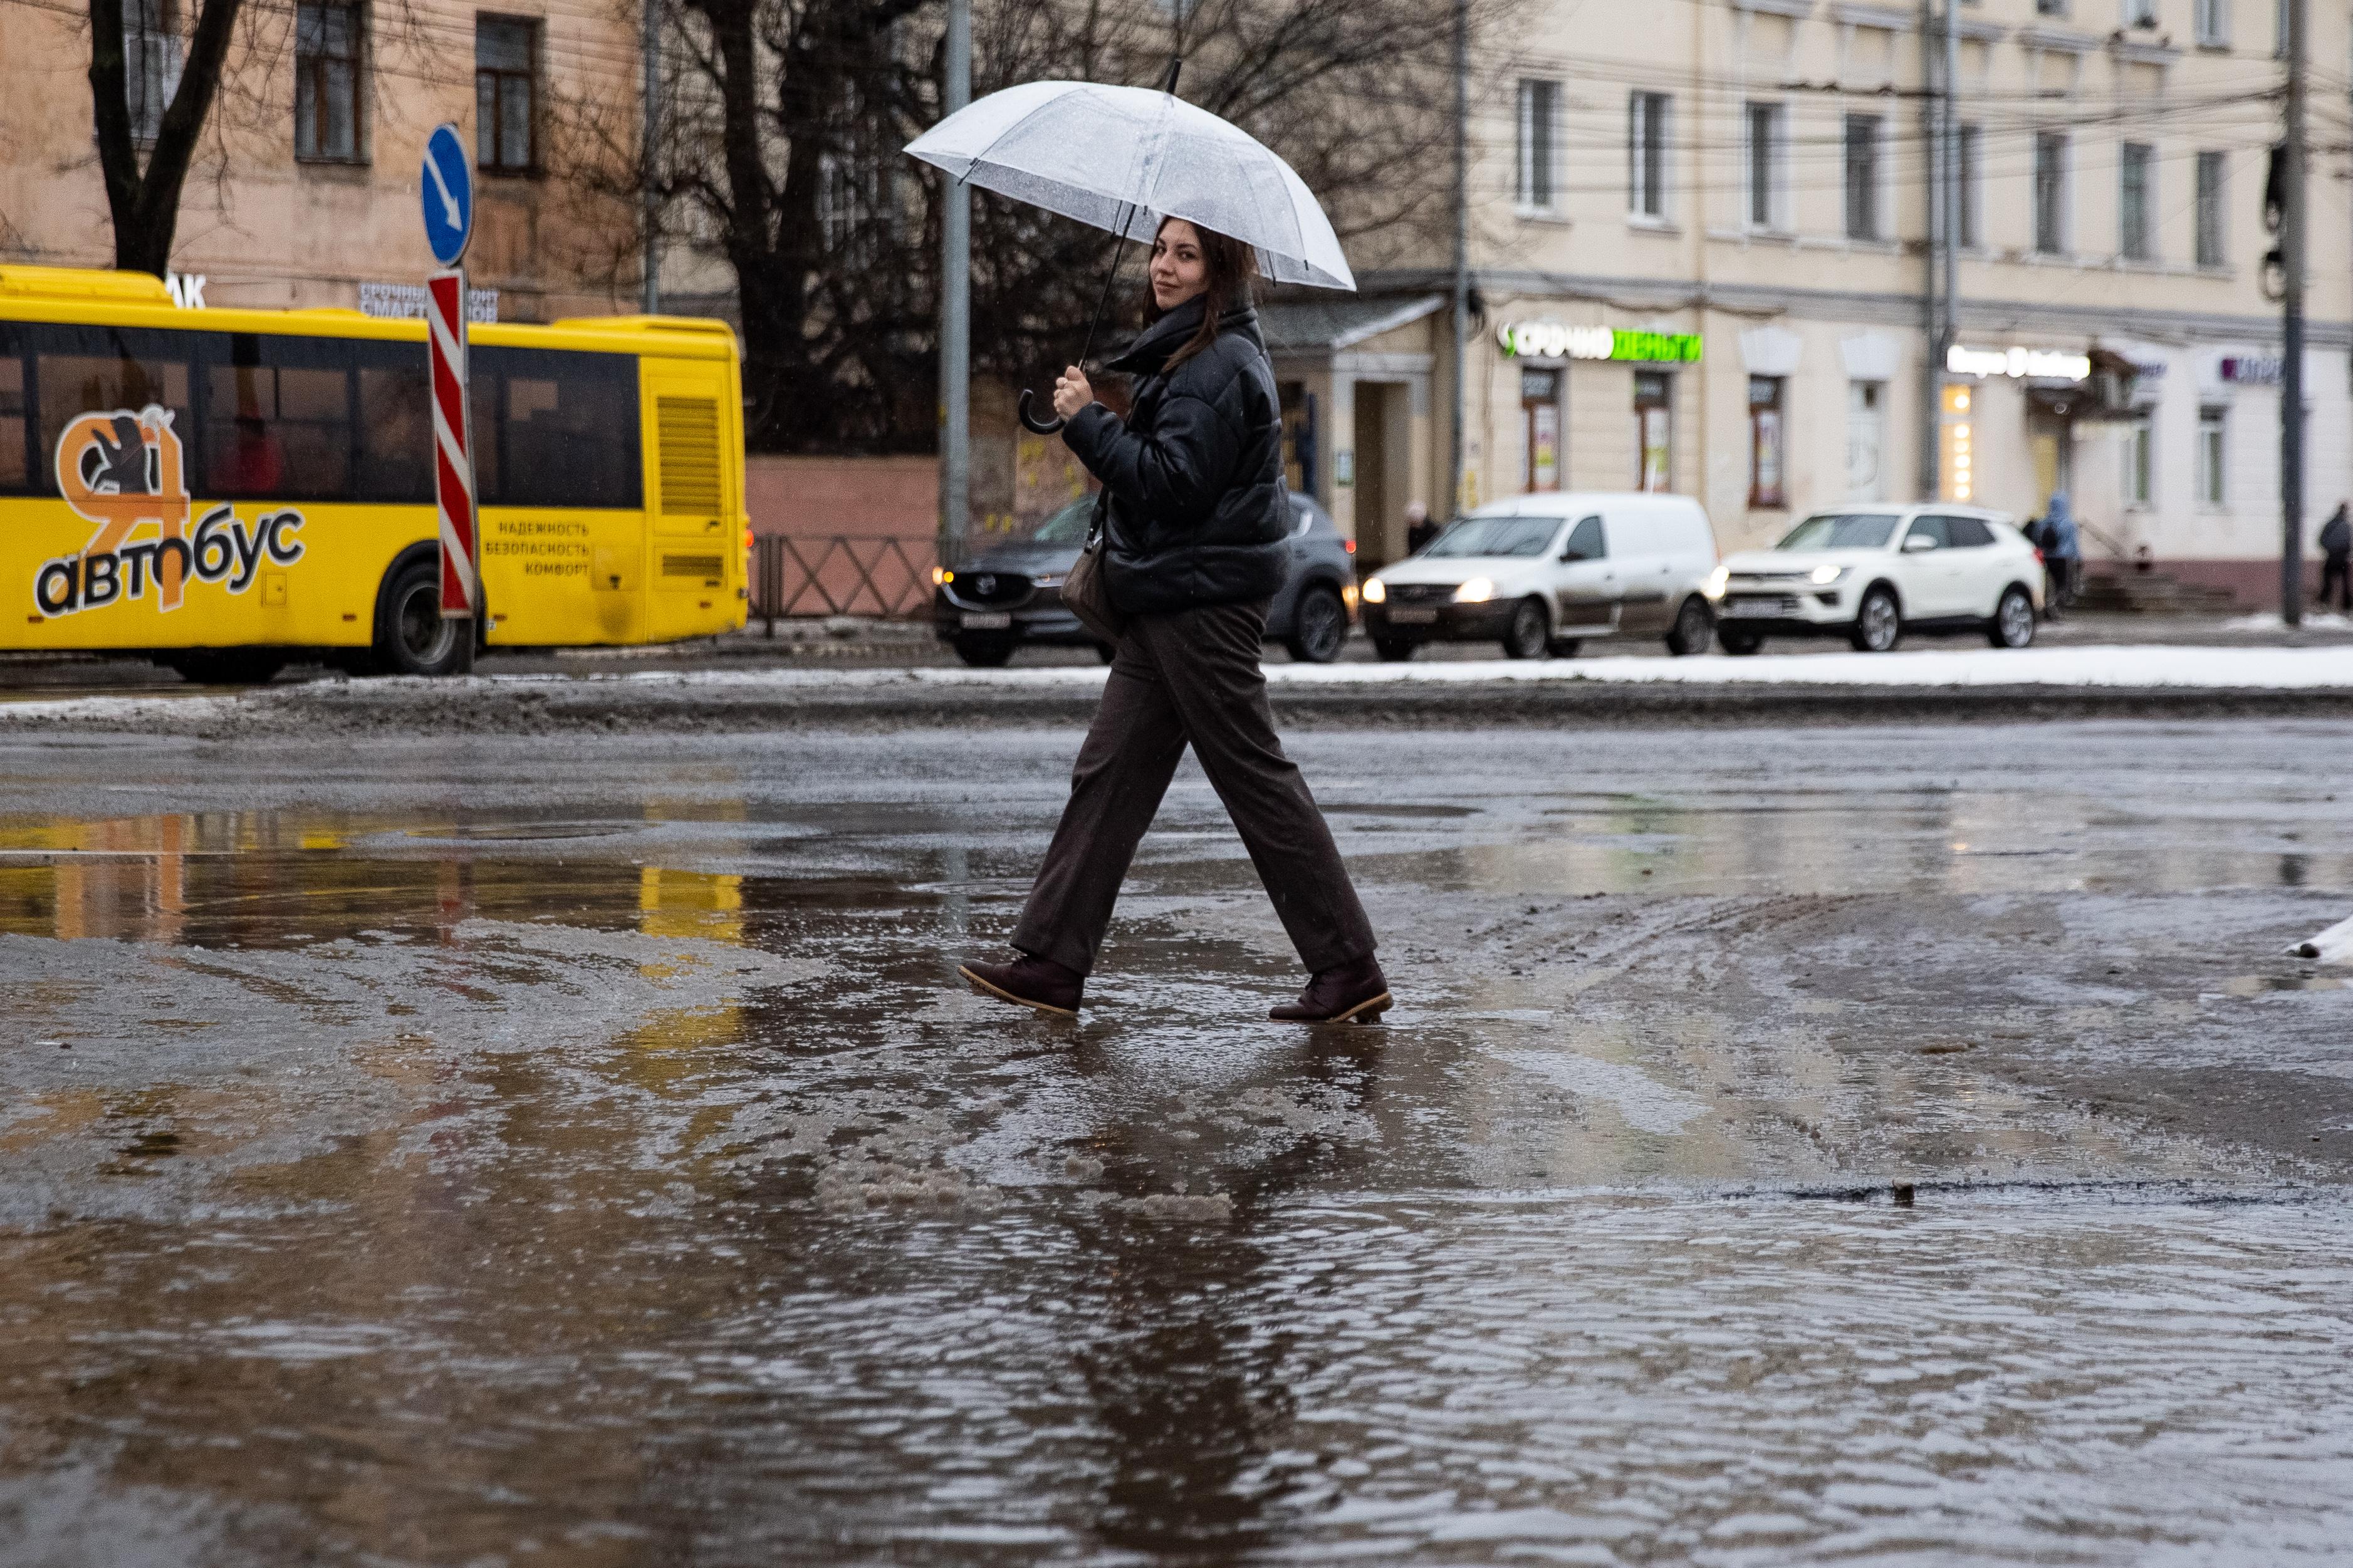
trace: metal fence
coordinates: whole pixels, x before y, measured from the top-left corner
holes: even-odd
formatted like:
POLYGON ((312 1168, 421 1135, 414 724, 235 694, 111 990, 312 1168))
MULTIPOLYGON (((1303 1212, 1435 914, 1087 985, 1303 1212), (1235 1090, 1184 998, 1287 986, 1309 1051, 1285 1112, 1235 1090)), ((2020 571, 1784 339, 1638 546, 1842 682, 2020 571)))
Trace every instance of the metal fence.
POLYGON ((754 537, 750 587, 750 616, 765 622, 772 637, 776 619, 798 616, 865 616, 893 619, 918 616, 931 600, 934 547, 928 542, 912 542, 894 537, 839 535, 803 538, 765 533, 754 537))

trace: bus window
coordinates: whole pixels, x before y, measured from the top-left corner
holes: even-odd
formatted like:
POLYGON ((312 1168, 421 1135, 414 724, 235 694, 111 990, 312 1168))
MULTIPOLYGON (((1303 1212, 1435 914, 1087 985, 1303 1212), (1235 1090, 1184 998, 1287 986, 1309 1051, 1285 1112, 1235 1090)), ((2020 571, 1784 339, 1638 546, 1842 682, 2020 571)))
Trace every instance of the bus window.
POLYGON ((347 344, 337 341, 238 333, 226 338, 227 353, 206 355, 203 496, 227 500, 333 500, 348 496, 353 440, 347 344))
POLYGON ((21 492, 28 488, 32 471, 28 455, 27 409, 25 399, 24 362, 20 354, 10 353, 0 358, 0 492, 21 492))
POLYGON ((633 356, 586 352, 483 347, 471 363, 479 500, 484 505, 580 508, 636 508, 642 505, 637 361, 633 356))
MULTIPOLYGON (((114 410, 135 412, 157 404, 175 414, 173 426, 185 444, 192 436, 190 334, 118 331, 101 328, 62 328, 45 331, 35 367, 37 406, 37 441, 45 447, 55 442, 69 423, 83 413, 114 410)), ((42 490, 53 494, 54 476, 45 476, 42 490)))
POLYGON ((353 343, 357 362, 359 424, 355 499, 365 501, 429 503, 435 500, 434 441, 428 363, 423 344, 353 343))

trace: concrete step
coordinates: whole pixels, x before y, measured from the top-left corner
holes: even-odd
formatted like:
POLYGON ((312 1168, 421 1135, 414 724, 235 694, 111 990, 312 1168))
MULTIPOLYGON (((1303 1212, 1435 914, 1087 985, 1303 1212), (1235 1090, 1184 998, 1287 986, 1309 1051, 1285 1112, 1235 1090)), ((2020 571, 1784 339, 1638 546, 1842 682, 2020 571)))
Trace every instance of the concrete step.
POLYGON ((2221 614, 2235 607, 2235 598, 2227 589, 2203 584, 2188 584, 2162 572, 2129 572, 2084 574, 2076 604, 2084 610, 2148 614, 2221 614))

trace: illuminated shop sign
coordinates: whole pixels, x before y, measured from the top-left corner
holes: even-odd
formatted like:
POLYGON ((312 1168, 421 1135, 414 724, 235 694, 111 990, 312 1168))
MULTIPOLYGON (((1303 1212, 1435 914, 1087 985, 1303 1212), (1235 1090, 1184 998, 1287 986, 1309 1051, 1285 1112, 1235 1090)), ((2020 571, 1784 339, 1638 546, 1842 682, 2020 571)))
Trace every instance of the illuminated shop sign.
POLYGON ((2091 360, 2087 354, 2011 346, 2006 349, 1976 349, 1954 343, 1948 350, 1946 368, 1950 374, 1973 376, 2041 377, 2081 381, 2091 375, 2091 360))
POLYGON ((1505 356, 1648 363, 1698 363, 1703 357, 1703 338, 1698 334, 1616 330, 1602 326, 1570 326, 1554 321, 1506 322, 1498 327, 1497 340, 1505 356))

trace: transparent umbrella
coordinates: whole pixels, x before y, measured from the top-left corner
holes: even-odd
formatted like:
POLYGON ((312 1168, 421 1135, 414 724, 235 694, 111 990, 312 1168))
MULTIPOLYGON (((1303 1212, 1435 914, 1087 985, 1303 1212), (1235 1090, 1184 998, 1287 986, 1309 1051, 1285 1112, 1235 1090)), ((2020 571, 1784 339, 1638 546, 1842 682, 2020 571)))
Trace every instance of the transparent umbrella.
MULTIPOLYGON (((1165 218, 1176 217, 1251 245, 1262 273, 1277 281, 1353 290, 1356 284, 1331 224, 1313 194, 1286 162, 1241 129, 1175 96, 1176 68, 1172 64, 1167 87, 1162 90, 1062 80, 1033 82, 991 94, 944 120, 908 144, 906 152, 957 178, 1108 231, 1124 241, 1150 237, 1165 218)), ((1119 260, 1115 254, 1081 362, 1092 345, 1119 260)), ((1023 422, 1042 434, 1060 426, 1030 418, 1024 391, 1023 422)))

